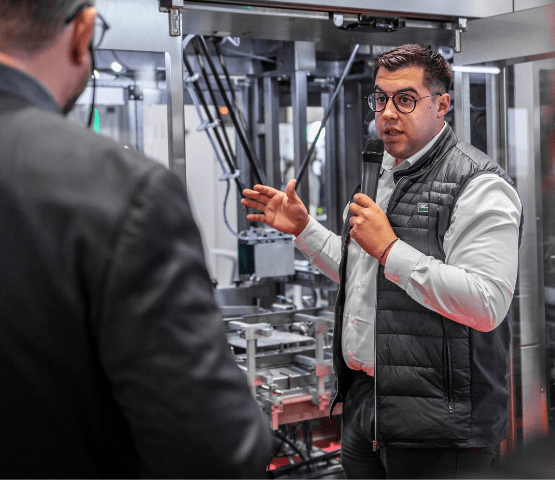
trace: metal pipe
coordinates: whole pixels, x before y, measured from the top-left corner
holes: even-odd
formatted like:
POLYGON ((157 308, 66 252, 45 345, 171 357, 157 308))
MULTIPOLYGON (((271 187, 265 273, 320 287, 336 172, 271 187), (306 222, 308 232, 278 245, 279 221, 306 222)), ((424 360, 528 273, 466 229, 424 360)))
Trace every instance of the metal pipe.
MULTIPOLYGON (((218 130, 214 127, 214 133, 215 135, 230 171, 233 175, 238 170, 225 146, 218 130)), ((192 82, 197 95, 204 109, 208 119, 211 124, 214 124, 214 119, 209 109, 203 94, 197 82, 192 82)), ((183 51, 183 58, 184 64, 188 72, 189 76, 194 77, 194 72, 190 63, 187 58, 185 45, 183 51)), ((237 176, 234 179, 238 189, 242 192, 244 188, 237 176)))
POLYGON ((302 162, 296 177, 297 181, 296 185, 299 185, 301 179, 304 174, 310 158, 315 148, 318 138, 328 119, 337 97, 347 75, 351 68, 360 45, 356 44, 335 90, 328 106, 321 124, 313 141, 302 162))
MULTIPOLYGON (((223 118, 217 106, 218 102, 213 89, 210 83, 210 79, 205 67, 204 61, 201 54, 196 42, 200 37, 195 37, 191 43, 195 52, 200 69, 207 86, 213 104, 215 109, 216 115, 218 117, 227 146, 230 152, 234 151, 233 150, 228 136, 223 123, 223 118)), ((199 42, 204 49, 204 43, 203 42, 199 42)))
POLYGON ((237 119, 233 108, 228 98, 223 85, 219 77, 219 75, 211 58, 204 37, 200 36, 197 38, 212 71, 215 80, 222 95, 224 101, 229 111, 231 119, 236 129, 238 136, 252 169, 258 183, 265 184, 266 180, 264 173, 257 163, 257 160, 246 139, 246 135, 237 119))
MULTIPOLYGON (((241 108, 237 98, 235 92, 222 52, 217 42, 213 41, 213 44, 215 48, 220 64, 228 85, 229 90, 231 94, 233 102, 238 112, 242 126, 247 134, 248 136, 248 127, 241 108)), ((251 145, 252 143, 252 139, 248 138, 251 145)))

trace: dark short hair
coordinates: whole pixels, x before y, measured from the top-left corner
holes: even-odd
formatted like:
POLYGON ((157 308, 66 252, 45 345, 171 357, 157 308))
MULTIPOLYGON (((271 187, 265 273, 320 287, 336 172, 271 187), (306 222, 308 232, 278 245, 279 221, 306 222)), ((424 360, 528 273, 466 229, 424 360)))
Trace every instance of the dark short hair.
POLYGON ((64 19, 82 2, 78 0, 0 0, 0 51, 9 51, 13 50, 31 53, 35 53, 49 46, 61 32, 65 25, 64 19))
POLYGON ((424 86, 430 90, 435 89, 440 89, 442 93, 446 93, 450 90, 452 78, 452 73, 449 63, 429 45, 413 44, 407 44, 395 48, 382 54, 375 58, 374 62, 373 79, 375 81, 379 69, 384 68, 391 72, 409 67, 420 67, 424 69, 424 86))

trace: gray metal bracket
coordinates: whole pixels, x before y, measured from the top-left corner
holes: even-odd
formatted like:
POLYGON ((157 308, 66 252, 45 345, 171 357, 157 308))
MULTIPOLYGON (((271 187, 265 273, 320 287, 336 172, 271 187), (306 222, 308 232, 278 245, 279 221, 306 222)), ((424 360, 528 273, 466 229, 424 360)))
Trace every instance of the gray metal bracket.
POLYGON ((169 35, 176 37, 181 36, 181 13, 180 9, 184 7, 184 3, 183 0, 159 0, 159 11, 163 13, 168 13, 169 31, 169 35))
POLYGON ((463 17, 459 17, 455 26, 455 43, 454 50, 456 53, 460 53, 462 48, 461 43, 461 36, 463 31, 464 33, 467 29, 467 19, 463 17))

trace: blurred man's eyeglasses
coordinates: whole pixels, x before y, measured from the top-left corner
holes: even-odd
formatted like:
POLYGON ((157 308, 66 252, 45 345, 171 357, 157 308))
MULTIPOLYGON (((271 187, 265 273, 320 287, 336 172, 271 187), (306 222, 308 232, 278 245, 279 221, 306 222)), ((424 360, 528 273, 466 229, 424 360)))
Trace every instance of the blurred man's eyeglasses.
POLYGON ((442 94, 437 92, 427 96, 416 98, 408 93, 400 92, 393 95, 389 96, 382 92, 376 92, 366 97, 370 109, 375 112, 380 112, 384 110, 390 98, 391 98, 397 110, 402 113, 411 113, 415 109, 417 101, 426 98, 442 94))
MULTIPOLYGON (((100 45, 103 39, 105 33, 110 27, 108 23, 104 19, 101 14, 97 12, 95 20, 95 24, 93 36, 91 40, 91 47, 93 51, 97 49, 100 45)), ((78 5, 74 11, 65 19, 65 25, 69 25, 82 11, 95 5, 89 2, 85 2, 78 5)))

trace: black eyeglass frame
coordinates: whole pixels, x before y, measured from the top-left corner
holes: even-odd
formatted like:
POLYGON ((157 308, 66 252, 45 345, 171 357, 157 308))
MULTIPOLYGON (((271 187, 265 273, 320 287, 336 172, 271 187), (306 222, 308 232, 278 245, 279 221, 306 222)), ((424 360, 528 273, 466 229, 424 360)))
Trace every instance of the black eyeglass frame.
MULTIPOLYGON (((93 35, 89 44, 89 49, 91 53, 92 63, 92 76, 93 86, 91 107, 88 122, 88 128, 92 127, 95 107, 96 77, 94 73, 95 69, 95 52, 101 44, 105 33, 110 27, 108 23, 104 19, 100 13, 96 12, 95 25, 95 31, 96 29, 96 24, 97 20, 101 20, 102 32, 97 40, 95 37, 95 33, 93 30, 93 35)), ((93 3, 85 1, 77 6, 73 12, 65 19, 65 26, 69 25, 81 12, 90 7, 94 7, 93 3)))
POLYGON ((370 95, 366 96, 365 98, 369 107, 372 111, 377 113, 383 111, 387 106, 389 99, 391 99, 395 107, 400 113, 407 114, 411 113, 415 110, 417 101, 426 98, 433 97, 439 95, 443 95, 439 92, 436 92, 430 95, 416 98, 412 95, 408 93, 402 92, 398 92, 391 96, 386 95, 384 92, 375 92, 370 95), (414 103, 412 110, 408 111, 402 111, 397 104, 394 97, 398 95, 408 96, 413 99, 414 103), (371 97, 373 97, 377 94, 384 95, 388 98, 382 109, 377 110, 372 108, 371 101, 371 97))
MULTIPOLYGON (((91 41, 91 50, 96 50, 100 45, 105 35, 106 31, 110 29, 110 26, 105 20, 100 13, 96 12, 95 24, 98 19, 101 23, 102 27, 102 32, 98 39, 96 39, 94 33, 91 41)), ((93 2, 84 2, 79 4, 71 14, 64 21, 66 26, 70 24, 80 13, 86 9, 94 6, 93 2)))

